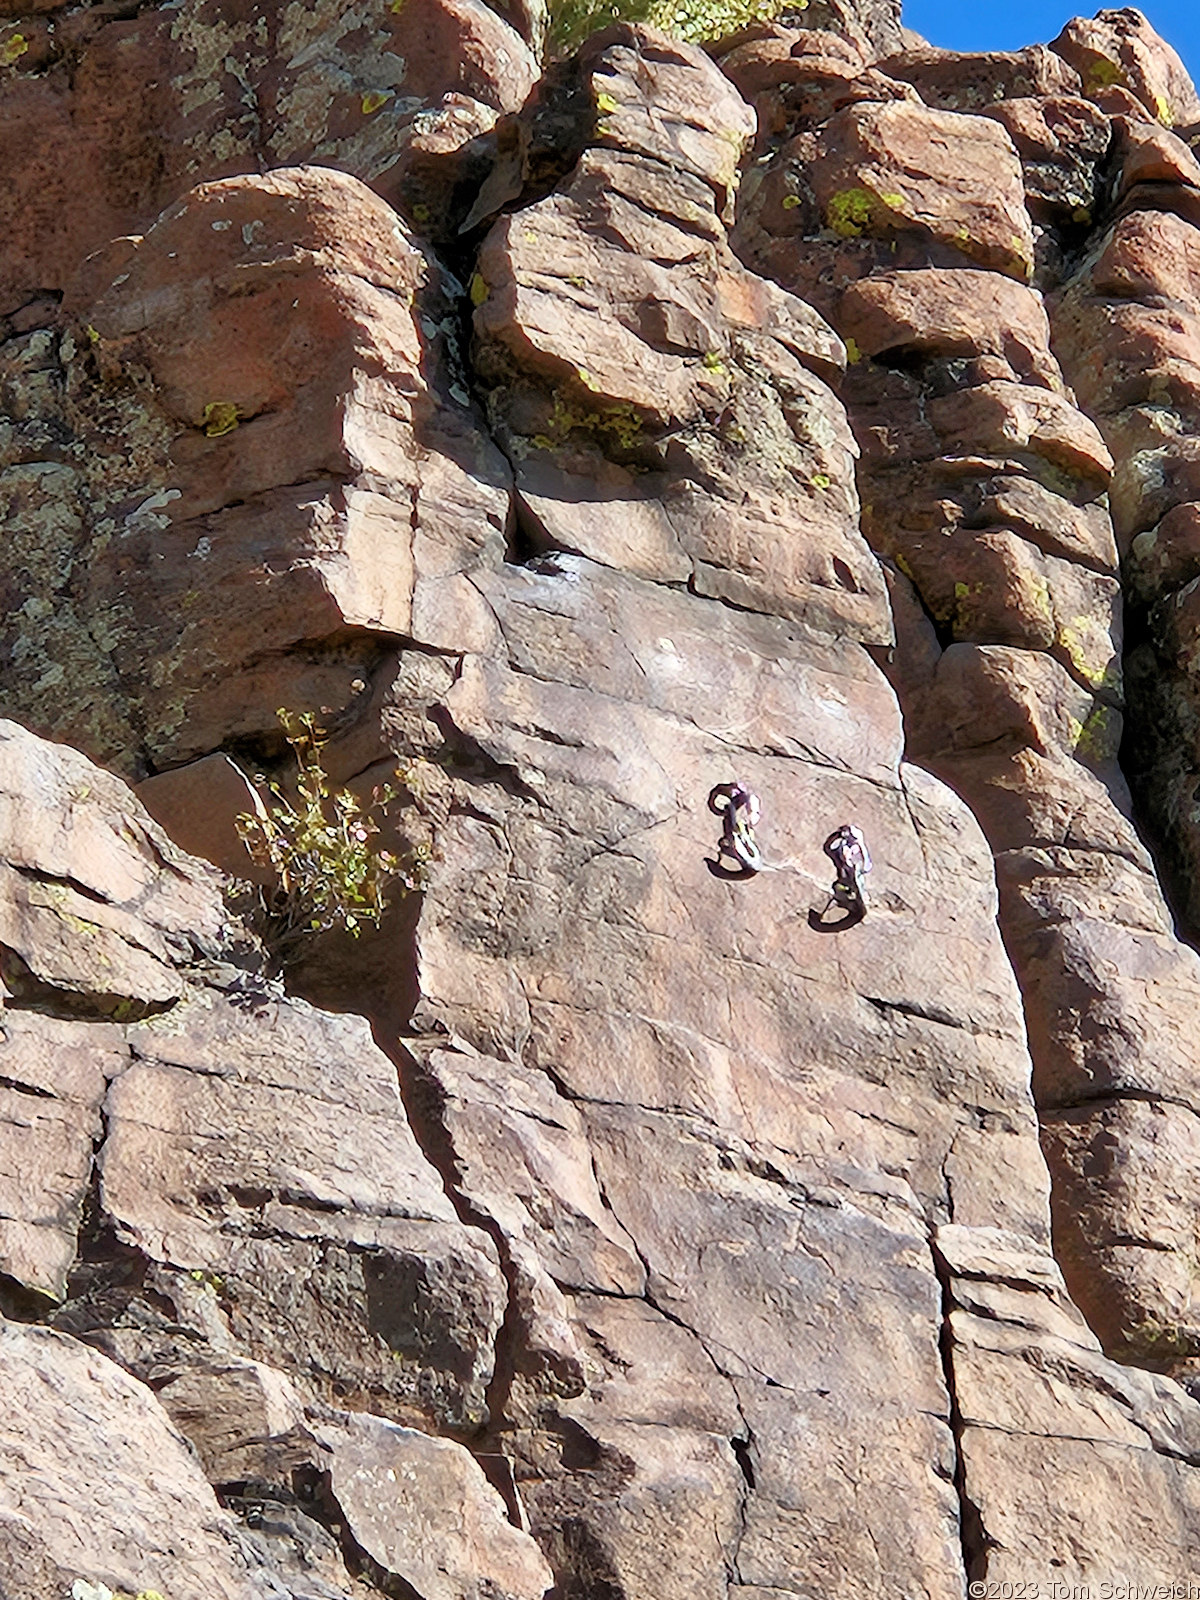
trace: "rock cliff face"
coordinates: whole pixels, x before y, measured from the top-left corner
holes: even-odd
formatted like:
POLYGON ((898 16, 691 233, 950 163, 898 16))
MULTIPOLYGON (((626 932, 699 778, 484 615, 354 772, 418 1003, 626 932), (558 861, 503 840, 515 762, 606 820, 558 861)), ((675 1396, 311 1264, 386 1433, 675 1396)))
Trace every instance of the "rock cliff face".
POLYGON ((51 0, 0 25, 6 225, 0 256, 0 712, 0 1394, 0 1595, 6 1600, 368 1600, 738 1600, 1072 1592, 1193 1580, 1200 1525, 1200 1128, 1200 689, 1200 101, 1180 61, 1135 10, 1071 22, 1050 48, 968 57, 914 43, 888 6, 825 4, 702 50, 623 23, 543 68, 541 7, 424 0, 366 7, 59 7, 51 0), (365 796, 401 762, 407 778, 388 827, 431 857, 425 881, 361 938, 314 937, 282 982, 229 905, 227 874, 254 874, 234 827, 260 773, 290 781, 278 707, 318 716, 331 782, 365 796), (761 796, 763 872, 741 878, 720 861, 709 790, 739 778, 761 796), (822 840, 845 820, 862 827, 875 861, 865 919, 834 906, 822 840))

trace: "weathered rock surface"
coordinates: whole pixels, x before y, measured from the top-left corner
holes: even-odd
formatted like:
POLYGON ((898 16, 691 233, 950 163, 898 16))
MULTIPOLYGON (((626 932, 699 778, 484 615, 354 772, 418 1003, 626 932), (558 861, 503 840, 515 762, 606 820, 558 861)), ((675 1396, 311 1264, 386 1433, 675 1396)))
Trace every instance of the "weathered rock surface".
POLYGON ((353 1539, 381 1572, 400 1581, 427 1600, 540 1600, 554 1580, 551 1570, 528 1535, 507 1522, 501 1498, 490 1488, 479 1466, 462 1446, 370 1417, 350 1416, 337 1426, 321 1429, 321 1440, 331 1451, 330 1483, 353 1539))
POLYGON ((89 268, 77 294, 78 337, 39 333, 15 340, 14 364, 40 350, 43 376, 7 437, 10 466, 0 477, 21 541, 10 577, 6 708, 135 775, 209 753, 226 738, 277 732, 277 706, 351 708, 363 700, 389 636, 404 633, 435 645, 459 636, 475 590, 454 575, 500 559, 508 507, 506 463, 483 433, 454 360, 454 318, 441 271, 408 238, 398 217, 356 180, 313 167, 206 186, 166 213, 142 241, 122 241, 89 268), (443 592, 453 616, 438 616, 443 592))
POLYGON ((627 27, 600 35, 580 63, 589 103, 601 108, 595 139, 558 192, 497 222, 482 244, 472 285, 477 368, 485 387, 489 413, 515 465, 518 503, 529 537, 663 582, 689 580, 697 592, 879 642, 891 636, 882 586, 858 528, 851 439, 828 383, 842 367, 842 346, 812 309, 745 271, 730 252, 720 218, 739 155, 754 130, 750 111, 697 49, 650 44, 650 36, 627 27), (716 133, 697 132, 700 104, 708 104, 716 133), (799 525, 820 527, 821 538, 800 538, 799 525))
POLYGON ((423 229, 446 226, 456 182, 471 174, 469 144, 492 127, 500 113, 519 109, 536 80, 541 6, 513 7, 507 16, 477 0, 411 0, 403 6, 228 7, 190 0, 185 6, 149 6, 130 16, 94 8, 21 18, 22 5, 8 6, 0 54, 4 76, 0 145, 7 174, 0 259, 0 317, 15 313, 48 292, 62 293, 82 259, 118 235, 135 233, 199 182, 312 161, 358 174, 423 229))
POLYGON ((384 15, 153 11, 22 17, 4 138, 58 125, 20 176, 54 204, 67 113, 105 172, 12 267, 29 300, 0 324, 4 668, 0 723, 0 1113, 0 1382, 8 1383, 0 1588, 22 1600, 414 1594, 432 1600, 710 1600, 963 1594, 965 1583, 1173 1583, 1200 1537, 1195 1294, 1198 957, 1177 938, 1118 760, 1124 705, 1121 580, 1133 599, 1134 781, 1186 892, 1200 603, 1196 427, 1194 90, 1137 12, 1071 23, 1052 48, 972 58, 905 42, 890 5, 811 5, 805 29, 762 23, 708 53, 622 22, 535 81, 540 8, 409 4, 384 15), (222 875, 177 848, 244 870, 234 823, 260 772, 290 792, 278 706, 317 715, 330 784, 366 794, 403 764, 405 786, 382 839, 428 852, 425 881, 361 938, 315 940, 280 983, 221 901, 222 875), (709 790, 740 777, 762 798, 757 876, 730 872, 709 790), (853 819, 875 857, 865 918, 836 905, 824 837, 853 819), (100 82, 151 84, 126 126, 122 178, 100 82))
POLYGON ((1186 68, 1173 48, 1157 34, 1143 13, 1131 7, 1118 10, 1101 10, 1094 19, 1076 18, 1069 21, 1050 47, 1079 72, 1086 93, 1096 96, 1111 88, 1127 89, 1154 119, 1168 127, 1179 125, 1190 127, 1200 122, 1200 100, 1186 68))
MULTIPOLYGON (((1185 1045, 1200 1021, 1200 963, 1178 940, 1129 817, 1129 796, 1115 759, 1121 734, 1121 618, 1115 559, 1135 535, 1191 496, 1190 440, 1164 410, 1190 392, 1190 325, 1141 282, 1156 269, 1186 276, 1187 247, 1154 255, 1114 243, 1134 235, 1139 218, 1127 215, 1056 305, 1057 349, 1071 351, 1069 391, 1052 352, 1041 296, 1010 280, 999 258, 966 272, 928 244, 898 267, 861 244, 820 284, 820 303, 854 356, 844 391, 860 446, 864 531, 892 567, 898 638, 891 669, 905 706, 907 749, 966 797, 996 850, 1003 936, 1022 987, 1044 1140, 1054 1182, 1055 1230, 1072 1291, 1111 1351, 1154 1359, 1190 1356, 1195 1338, 1190 1311, 1195 1199, 1171 1184, 1166 1227, 1148 1224, 1144 1186, 1160 1194, 1153 1143, 1130 1120, 1099 1108, 1115 1094, 1192 1101, 1198 1080, 1185 1045)), ((1070 233, 1090 221, 1100 192, 1094 177, 1078 182, 1079 215, 1051 207, 1039 145, 1073 83, 1048 53, 986 60, 916 51, 882 64, 939 106, 973 108, 1024 132, 1021 156, 1035 216, 1070 233)), ((807 115, 746 196, 737 231, 747 260, 799 288, 778 185, 792 189, 798 218, 806 202, 792 175, 803 148, 803 182, 814 197, 845 181, 838 113, 814 130, 807 115)), ((1144 117, 1115 120, 1113 200, 1127 209, 1142 191, 1189 193, 1192 158, 1185 144, 1144 117)), ((1092 88, 1099 68, 1067 42, 1102 37, 1144 96, 1151 81, 1191 105, 1166 49, 1132 11, 1069 27, 1058 45, 1092 88)), ((904 122, 944 160, 954 144, 902 101, 852 111, 904 122)), ((1187 589, 1154 632, 1177 664, 1188 659, 1187 589)), ((948 166, 928 210, 953 215, 961 193, 948 166)), ((882 211, 865 200, 849 234, 879 235, 882 211)), ((1094 170, 1105 145, 1088 137, 1071 147, 1094 170)), ((1043 279, 1062 251, 1043 235, 1039 257, 1043 279)), ((822 247, 804 243, 799 273, 813 273, 822 247)), ((1190 230, 1190 224, 1154 213, 1152 227, 1190 230)), ((915 154, 904 168, 934 172, 937 161, 915 154)), ((1173 721, 1172 760, 1187 746, 1173 721)))
POLYGON ((0 1582, 13 1600, 38 1600, 70 1593, 75 1582, 131 1593, 162 1591, 185 1600, 247 1600, 273 1591, 255 1580, 232 1518, 222 1510, 182 1436, 174 1429, 151 1392, 104 1356, 49 1328, 0 1325, 0 1392, 3 1396, 3 1465, 0 1469, 0 1582))

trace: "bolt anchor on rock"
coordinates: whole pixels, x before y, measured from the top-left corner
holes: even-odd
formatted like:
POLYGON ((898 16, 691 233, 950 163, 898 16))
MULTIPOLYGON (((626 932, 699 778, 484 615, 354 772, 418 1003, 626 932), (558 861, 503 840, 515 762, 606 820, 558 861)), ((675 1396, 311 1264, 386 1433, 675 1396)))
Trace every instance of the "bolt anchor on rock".
POLYGON ((872 869, 872 862, 862 830, 853 824, 843 824, 833 831, 825 841, 823 849, 833 862, 836 870, 836 876, 831 892, 834 902, 860 919, 867 913, 868 899, 864 879, 872 869))
POLYGON ((761 801, 747 784, 739 780, 734 782, 715 786, 708 795, 709 810, 723 818, 722 836, 718 846, 718 866, 724 857, 733 862, 738 876, 751 876, 764 869, 764 864, 754 832, 761 815, 761 801))

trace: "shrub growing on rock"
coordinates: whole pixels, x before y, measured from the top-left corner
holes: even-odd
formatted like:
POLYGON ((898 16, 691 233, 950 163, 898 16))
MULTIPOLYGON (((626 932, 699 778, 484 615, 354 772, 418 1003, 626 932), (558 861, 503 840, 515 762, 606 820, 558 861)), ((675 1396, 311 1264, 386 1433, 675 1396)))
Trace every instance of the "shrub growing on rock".
POLYGON ((548 43, 553 54, 566 54, 578 47, 589 35, 616 21, 644 22, 684 41, 698 43, 730 35, 757 22, 777 20, 786 13, 806 10, 807 0, 552 0, 549 9, 548 43))
MULTIPOLYGON (((268 952, 283 965, 303 940, 331 930, 343 930, 357 938, 365 925, 379 926, 391 892, 411 893, 422 889, 429 847, 419 844, 402 854, 379 847, 380 823, 401 792, 394 784, 376 786, 367 804, 348 789, 333 790, 322 759, 323 738, 312 713, 277 712, 297 765, 294 801, 279 784, 261 775, 256 780, 277 802, 237 816, 237 830, 254 862, 272 869, 278 885, 258 892, 259 930, 268 952)), ((409 788, 416 775, 398 767, 395 778, 409 788)))

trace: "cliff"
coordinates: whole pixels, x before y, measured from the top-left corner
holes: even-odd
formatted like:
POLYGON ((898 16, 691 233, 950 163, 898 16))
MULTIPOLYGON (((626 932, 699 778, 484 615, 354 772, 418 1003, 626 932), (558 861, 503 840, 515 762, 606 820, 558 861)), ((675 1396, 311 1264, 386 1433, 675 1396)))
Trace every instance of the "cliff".
POLYGON ((902 31, 893 6, 826 0, 703 48, 624 22, 548 59, 539 4, 59 4, 5 0, 0 28, 0 521, 0 979, 0 1595, 5 1600, 754 1600, 1129 1594, 1120 1585, 1193 1584, 1200 1533, 1200 1188, 1200 805, 1200 101, 1178 57, 1132 9, 1071 21, 1051 47, 973 57, 932 49, 902 31), (403 772, 382 841, 429 863, 376 927, 312 936, 280 978, 229 883, 256 874, 234 820, 294 776, 278 708, 317 718, 330 784, 361 798, 403 772), (709 792, 740 779, 760 798, 761 872, 731 871, 709 792), (834 904, 823 840, 843 822, 861 827, 874 862, 865 917, 834 904))

